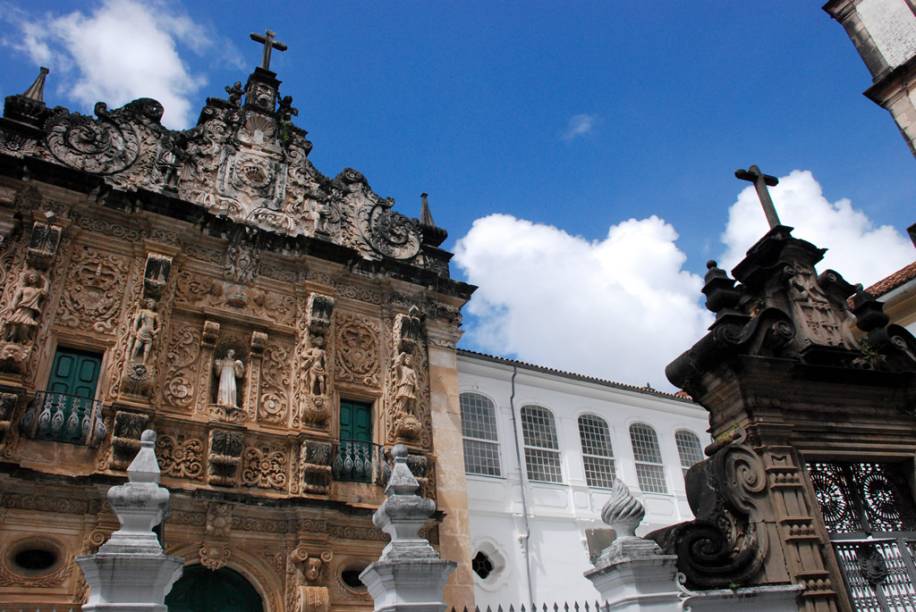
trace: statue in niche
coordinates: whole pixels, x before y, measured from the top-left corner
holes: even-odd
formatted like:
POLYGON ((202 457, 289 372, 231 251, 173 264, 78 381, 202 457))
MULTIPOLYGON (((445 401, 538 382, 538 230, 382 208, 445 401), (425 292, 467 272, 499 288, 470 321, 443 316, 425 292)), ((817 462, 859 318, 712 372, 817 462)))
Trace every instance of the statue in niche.
POLYGON ((225 407, 237 408, 238 404, 237 379, 244 377, 244 364, 240 359, 236 359, 234 349, 228 349, 224 358, 215 360, 214 365, 214 369, 218 376, 217 405, 225 407))
POLYGON ((312 340, 312 346, 305 351, 303 363, 303 367, 306 372, 306 379, 309 393, 316 396, 325 396, 327 389, 327 384, 326 353, 323 347, 323 337, 316 335, 312 340))
POLYGON ((33 328, 37 327, 41 311, 42 303, 48 292, 48 283, 46 279, 40 272, 28 268, 20 277, 20 284, 13 296, 9 308, 12 313, 6 325, 4 337, 6 341, 17 343, 25 343, 30 340, 33 328))
POLYGON ((408 416, 413 416, 414 409, 416 402, 418 386, 418 379, 416 371, 412 368, 412 356, 406 352, 401 352, 398 356, 395 363, 396 371, 396 387, 394 403, 396 416, 398 419, 408 416))
POLYGON ((138 310, 131 328, 132 332, 131 347, 129 351, 130 360, 135 363, 146 364, 160 330, 160 324, 159 317, 155 309, 156 305, 155 300, 149 298, 144 301, 144 306, 138 310))

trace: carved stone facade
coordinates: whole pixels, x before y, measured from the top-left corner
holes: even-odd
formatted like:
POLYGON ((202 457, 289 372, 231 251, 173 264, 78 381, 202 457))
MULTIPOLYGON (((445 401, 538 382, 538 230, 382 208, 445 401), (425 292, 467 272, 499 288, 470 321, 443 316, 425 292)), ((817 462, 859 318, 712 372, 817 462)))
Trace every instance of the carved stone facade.
MULTIPOLYGON (((372 508, 380 503, 388 449, 397 441, 406 442, 426 496, 436 497, 432 418, 433 397, 454 413, 457 394, 452 366, 448 384, 433 392, 427 328, 457 339, 461 308, 474 288, 448 278, 448 253, 438 248, 446 233, 394 212, 392 200, 374 194, 363 174, 348 168, 329 180, 311 165, 305 132, 291 124, 291 100, 280 98, 275 74, 257 68, 245 88, 228 88, 229 99, 209 98, 196 128, 178 133, 160 126, 162 106, 145 98, 111 111, 100 102, 91 118, 16 95, 7 99, 7 116, 0 121, 0 228, 7 228, 0 247, 0 598, 26 607, 79 605, 87 590, 70 560, 97 547, 117 524, 104 502, 104 490, 121 477, 139 447, 141 431, 153 428, 163 484, 172 491, 172 513, 165 525, 166 552, 211 569, 232 568, 253 584, 267 611, 371 607, 368 595, 343 581, 340 573, 360 570, 377 557, 385 539, 371 524, 372 508), (350 458, 339 445, 341 401, 358 402, 371 412, 371 427, 362 457, 368 479, 345 478, 333 467, 350 458), (59 560, 52 570, 26 580, 7 562, 9 549, 32 544, 59 560), (65 352, 90 365, 73 391, 58 361, 65 352)), ((458 585, 455 604, 472 601, 471 585, 458 585)))

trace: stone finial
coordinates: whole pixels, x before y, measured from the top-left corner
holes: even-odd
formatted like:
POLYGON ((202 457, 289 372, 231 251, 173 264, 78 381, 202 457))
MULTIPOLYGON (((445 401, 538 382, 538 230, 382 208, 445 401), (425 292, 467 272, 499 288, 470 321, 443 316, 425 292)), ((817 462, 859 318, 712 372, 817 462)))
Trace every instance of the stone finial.
POLYGON ((635 537, 635 530, 646 514, 643 504, 633 497, 628 488, 621 480, 615 478, 610 493, 610 497, 603 507, 601 513, 602 520, 614 530, 618 538, 625 537, 635 537))
POLYGON ((389 535, 391 540, 383 550, 379 559, 367 567, 359 576, 374 601, 375 612, 441 612, 446 608, 443 598, 443 590, 449 575, 457 565, 454 561, 441 560, 427 539, 419 536, 420 529, 432 518, 435 511, 435 502, 418 495, 420 485, 408 466, 408 448, 400 444, 394 446, 391 452, 394 459, 394 465, 385 491, 387 498, 373 516, 373 524, 389 535))
POLYGON ((392 538, 383 551, 381 559, 406 559, 437 558, 437 554, 428 541, 418 536, 419 531, 435 512, 435 502, 417 495, 420 486, 407 465, 408 448, 400 444, 393 447, 394 466, 385 491, 387 498, 373 516, 373 524, 392 538))
POLYGON ((421 201, 420 224, 428 226, 435 226, 435 224, 428 203, 428 194, 424 192, 421 195, 421 201))
POLYGON ((153 528, 162 522, 168 511, 169 491, 159 485, 160 472, 154 451, 156 436, 153 430, 146 430, 141 434, 140 449, 128 468, 128 483, 109 488, 108 499, 121 525, 96 554, 81 556, 76 559, 90 588, 88 600, 82 609, 87 612, 112 612, 143 609, 153 612, 167 612, 164 600, 175 581, 181 576, 183 563, 181 558, 165 555, 153 528))
POLYGON ((635 531, 645 515, 645 510, 643 504, 633 497, 628 488, 621 480, 615 479, 610 492, 610 497, 603 507, 601 512, 602 520, 615 531, 616 536, 613 542, 601 554, 597 562, 596 567, 606 566, 624 559, 639 558, 662 554, 659 546, 653 541, 644 539, 635 535, 635 531))

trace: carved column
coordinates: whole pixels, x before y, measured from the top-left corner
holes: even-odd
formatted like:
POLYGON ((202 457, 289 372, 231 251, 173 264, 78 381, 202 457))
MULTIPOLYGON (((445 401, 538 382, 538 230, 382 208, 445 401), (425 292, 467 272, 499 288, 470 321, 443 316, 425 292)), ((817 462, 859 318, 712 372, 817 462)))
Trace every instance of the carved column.
POLYGON ((216 343, 219 339, 220 325, 217 321, 206 320, 203 325, 200 354, 198 360, 198 369, 197 373, 198 389, 196 400, 196 413, 206 413, 212 397, 211 386, 214 351, 216 343))

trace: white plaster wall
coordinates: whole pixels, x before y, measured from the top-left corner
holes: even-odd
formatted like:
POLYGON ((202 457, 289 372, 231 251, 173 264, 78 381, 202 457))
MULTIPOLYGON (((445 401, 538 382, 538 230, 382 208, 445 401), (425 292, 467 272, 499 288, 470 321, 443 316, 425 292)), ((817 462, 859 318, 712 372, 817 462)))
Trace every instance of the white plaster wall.
MULTIPOLYGON (((459 391, 480 393, 495 403, 502 475, 498 477, 467 475, 472 555, 482 549, 491 557, 497 554, 497 570, 485 581, 476 576, 475 601, 480 606, 515 603, 529 600, 525 555, 526 535, 522 498, 522 486, 527 491, 531 596, 537 601, 594 599, 598 593, 581 574, 591 567, 584 530, 608 527, 601 522, 600 511, 607 498, 607 491, 587 487, 581 456, 577 417, 587 412, 602 417, 609 424, 617 474, 646 506, 647 515, 639 533, 693 518, 685 498, 683 477, 674 437, 676 430, 687 429, 696 434, 704 447, 709 442, 706 411, 695 405, 519 368, 516 379, 515 416, 523 405, 535 404, 550 410, 554 414, 560 448, 564 484, 528 483, 517 459, 510 403, 512 366, 462 354, 458 355, 459 391), (668 494, 645 494, 639 491, 628 428, 634 422, 646 423, 655 429, 663 457, 668 494)), ((517 429, 517 443, 524 459, 520 422, 517 429)))

